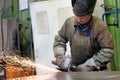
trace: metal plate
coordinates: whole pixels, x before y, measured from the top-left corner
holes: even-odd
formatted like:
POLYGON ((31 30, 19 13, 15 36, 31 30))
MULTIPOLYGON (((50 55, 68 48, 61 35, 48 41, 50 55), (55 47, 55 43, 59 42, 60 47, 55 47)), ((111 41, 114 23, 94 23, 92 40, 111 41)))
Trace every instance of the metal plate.
POLYGON ((14 79, 9 79, 12 80, 120 80, 120 72, 110 71, 103 71, 99 72, 63 72, 53 73, 41 75, 32 76, 20 78, 14 79))

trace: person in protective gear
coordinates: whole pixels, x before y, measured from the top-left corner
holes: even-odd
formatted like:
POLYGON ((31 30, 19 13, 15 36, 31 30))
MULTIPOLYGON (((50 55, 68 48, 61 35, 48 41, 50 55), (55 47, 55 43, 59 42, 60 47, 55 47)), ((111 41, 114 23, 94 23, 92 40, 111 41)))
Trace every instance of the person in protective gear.
POLYGON ((57 59, 63 59, 63 58, 58 58, 61 56, 65 56, 63 57, 65 58, 66 44, 69 40, 70 44, 71 52, 71 64, 72 64, 78 67, 77 68, 75 71, 95 71, 102 70, 100 71, 107 69, 107 63, 110 62, 113 56, 114 45, 112 41, 112 37, 110 33, 109 32, 107 25, 100 19, 96 16, 92 15, 96 2, 96 0, 72 0, 73 14, 74 12, 75 16, 73 16, 67 19, 66 20, 63 25, 61 29, 59 30, 58 35, 55 36, 55 39, 53 47, 54 55, 55 55, 57 61, 55 61, 57 63, 54 65, 61 66, 57 64, 60 61, 61 61, 61 64, 65 62, 65 59, 64 60, 60 60, 58 61, 57 59))

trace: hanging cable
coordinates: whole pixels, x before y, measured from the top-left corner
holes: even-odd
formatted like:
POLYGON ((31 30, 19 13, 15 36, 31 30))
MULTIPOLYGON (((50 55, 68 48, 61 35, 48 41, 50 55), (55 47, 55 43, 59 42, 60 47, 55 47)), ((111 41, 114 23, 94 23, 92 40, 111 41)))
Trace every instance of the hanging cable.
POLYGON ((119 1, 115 0, 116 10, 116 22, 115 23, 118 28, 118 2, 119 1))

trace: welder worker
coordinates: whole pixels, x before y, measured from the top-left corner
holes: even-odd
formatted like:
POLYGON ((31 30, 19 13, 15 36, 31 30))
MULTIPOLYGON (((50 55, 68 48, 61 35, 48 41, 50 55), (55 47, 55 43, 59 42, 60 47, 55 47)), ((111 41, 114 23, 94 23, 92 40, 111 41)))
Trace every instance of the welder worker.
POLYGON ((66 44, 69 40, 70 43, 71 53, 72 65, 73 63, 76 67, 77 65, 76 71, 91 71, 106 70, 107 68, 107 63, 110 62, 113 56, 113 52, 114 46, 112 40, 111 34, 109 33, 107 25, 100 19, 92 14, 93 13, 96 2, 96 0, 72 0, 73 14, 74 12, 75 16, 73 16, 67 19, 66 20, 63 25, 61 29, 59 30, 58 35, 55 36, 55 39, 53 47, 54 55, 56 57, 56 61, 55 61, 52 63, 62 68, 64 63, 66 59, 65 58, 66 44))

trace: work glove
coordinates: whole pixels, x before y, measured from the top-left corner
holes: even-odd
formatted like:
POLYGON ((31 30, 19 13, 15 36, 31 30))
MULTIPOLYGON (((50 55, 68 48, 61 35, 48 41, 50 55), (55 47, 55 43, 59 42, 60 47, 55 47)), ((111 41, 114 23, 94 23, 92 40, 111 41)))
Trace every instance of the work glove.
POLYGON ((53 64, 59 66, 57 67, 62 67, 64 63, 65 59, 65 57, 63 56, 58 56, 58 59, 57 57, 55 61, 52 61, 53 64))
POLYGON ((93 59, 94 58, 91 58, 89 59, 84 63, 77 66, 77 71, 93 71, 96 67, 96 65, 93 59))
POLYGON ((57 59, 58 57, 59 56, 64 56, 65 54, 65 49, 62 47, 58 46, 53 49, 54 53, 54 55, 57 59))
POLYGON ((68 71, 69 68, 71 63, 71 57, 67 56, 58 56, 58 59, 57 57, 55 61, 52 61, 53 64, 58 66, 59 68, 59 69, 68 71))

